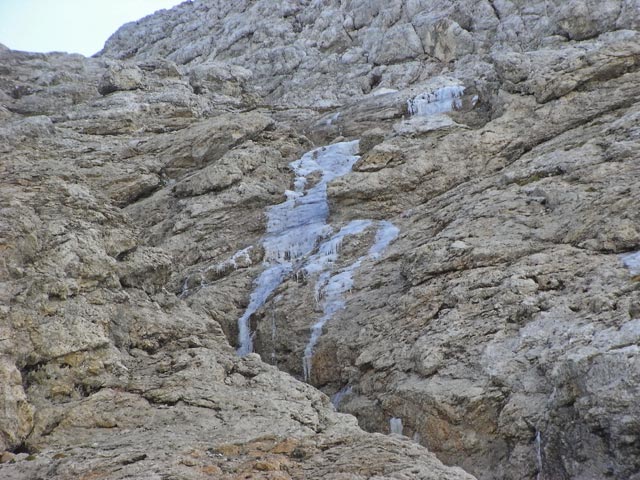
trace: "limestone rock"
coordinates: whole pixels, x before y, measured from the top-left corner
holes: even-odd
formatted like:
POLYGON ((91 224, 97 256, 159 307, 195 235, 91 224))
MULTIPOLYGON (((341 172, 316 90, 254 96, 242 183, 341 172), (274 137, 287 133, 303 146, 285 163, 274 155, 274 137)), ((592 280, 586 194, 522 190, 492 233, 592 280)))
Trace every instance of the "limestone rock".
MULTIPOLYGON (((582 1, 327 0, 323 2, 194 0, 121 27, 97 57, 16 52, 0 47, 0 378, 0 451, 10 451, 0 469, 1 478, 321 478, 543 479, 639 478, 638 419, 640 285, 636 265, 640 246, 638 168, 640 101, 639 9, 636 0, 582 1), (324 247, 332 256, 323 278, 296 263, 248 319, 257 353, 237 357, 238 325, 270 254, 262 245, 271 207, 286 201, 304 208, 290 164, 318 146, 359 139, 354 169, 326 184, 328 214, 312 257, 332 234, 340 237, 324 247), (327 310, 327 279, 333 275, 341 297, 327 310), (435 108, 408 108, 417 96, 435 108)), ((313 171, 304 177, 307 189, 323 184, 313 171)))
POLYGON ((417 32, 421 35, 422 46, 427 54, 443 62, 449 62, 460 58, 474 51, 474 46, 473 37, 471 33, 465 30, 456 22, 438 15, 434 16, 422 16, 418 15, 412 23, 417 32))
MULTIPOLYGON (((0 421, 0 450, 8 450, 18 447, 27 437, 33 426, 34 409, 29 403, 22 386, 22 378, 20 373, 7 357, 2 356, 0 360, 0 395, 2 399, 3 415, 0 421)), ((2 455, 2 464, 12 459, 8 452, 2 455)), ((4 342, 8 342, 9 338, 3 338, 4 342)))
POLYGON ((200 94, 204 94, 208 92, 232 96, 238 96, 244 83, 251 78, 251 71, 243 68, 216 62, 199 64, 191 69, 189 76, 189 82, 196 92, 200 94))
POLYGON ((143 72, 136 65, 115 64, 111 64, 103 75, 98 85, 98 90, 100 94, 105 95, 118 91, 123 91, 141 89, 144 85, 144 81, 143 72))

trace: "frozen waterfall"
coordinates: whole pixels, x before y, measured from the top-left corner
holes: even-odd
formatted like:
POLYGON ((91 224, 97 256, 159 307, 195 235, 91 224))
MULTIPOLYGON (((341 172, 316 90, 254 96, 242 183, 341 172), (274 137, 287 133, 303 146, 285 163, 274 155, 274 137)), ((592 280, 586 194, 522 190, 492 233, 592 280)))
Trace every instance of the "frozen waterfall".
POLYGON ((250 318, 265 302, 272 293, 292 270, 296 261, 312 253, 319 239, 329 234, 331 230, 326 222, 329 212, 327 197, 327 184, 334 179, 348 173, 357 159, 358 141, 338 143, 310 151, 300 159, 289 164, 295 174, 294 191, 285 191, 287 200, 268 209, 267 214, 268 218, 267 231, 263 241, 265 255, 263 263, 266 268, 256 280, 249 305, 243 315, 238 319, 239 343, 238 354, 245 355, 253 351, 253 342, 249 322, 250 318), (308 176, 315 172, 321 172, 321 179, 314 185, 307 188, 308 176))
POLYGON ((392 417, 390 420, 390 433, 393 434, 403 435, 403 423, 401 418, 392 417))
POLYGON ((397 236, 400 230, 388 221, 353 220, 336 232, 327 222, 329 211, 327 196, 327 186, 329 182, 350 172, 357 159, 358 141, 337 143, 310 151, 300 159, 289 164, 295 175, 294 190, 285 191, 286 201, 267 209, 267 231, 262 241, 265 253, 263 264, 265 269, 256 279, 248 307, 238 321, 239 339, 238 355, 245 355, 253 351, 253 340, 250 325, 250 318, 265 302, 291 272, 301 272, 315 281, 315 297, 322 307, 322 316, 312 325, 310 338, 304 350, 303 367, 305 379, 309 379, 313 354, 325 324, 337 312, 345 307, 344 294, 353 287, 353 273, 367 260, 376 260, 397 236), (367 253, 348 265, 334 271, 342 244, 346 237, 360 234, 375 226, 376 230, 375 238, 367 253), (311 184, 309 177, 316 172, 320 173, 320 178, 315 184, 311 184))

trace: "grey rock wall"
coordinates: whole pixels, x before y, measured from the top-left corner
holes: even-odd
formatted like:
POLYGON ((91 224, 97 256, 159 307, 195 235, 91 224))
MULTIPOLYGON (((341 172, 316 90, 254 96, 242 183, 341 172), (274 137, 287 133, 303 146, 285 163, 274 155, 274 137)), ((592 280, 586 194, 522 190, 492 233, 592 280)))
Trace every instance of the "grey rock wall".
MULTIPOLYGON (((640 285, 625 256, 640 250, 639 186, 640 6, 637 1, 571 2, 465 1, 195 1, 121 27, 96 58, 0 51, 1 247, 1 390, 6 420, 0 419, 0 448, 16 453, 15 463, 0 464, 0 473, 13 478, 116 478, 173 475, 177 478, 427 478, 471 478, 438 462, 460 467, 481 479, 635 479, 640 468, 638 425, 640 285), (330 224, 336 229, 355 219, 391 220, 401 232, 381 258, 364 260, 341 309, 325 325, 312 360, 310 386, 301 383, 304 348, 323 309, 314 297, 315 278, 292 273, 250 320, 258 356, 236 358, 237 326, 262 267, 266 207, 282 202, 294 178, 287 164, 315 146, 359 137, 361 157, 351 173, 329 184, 330 224), (409 116, 407 100, 454 84, 466 90, 451 112, 427 117, 409 116), (391 418, 401 419, 406 439, 362 433, 352 417, 334 413, 325 395, 346 392, 337 409, 355 416, 364 431, 389 433, 391 418)), ((337 272, 366 253, 374 231, 346 238, 335 266, 337 272)))

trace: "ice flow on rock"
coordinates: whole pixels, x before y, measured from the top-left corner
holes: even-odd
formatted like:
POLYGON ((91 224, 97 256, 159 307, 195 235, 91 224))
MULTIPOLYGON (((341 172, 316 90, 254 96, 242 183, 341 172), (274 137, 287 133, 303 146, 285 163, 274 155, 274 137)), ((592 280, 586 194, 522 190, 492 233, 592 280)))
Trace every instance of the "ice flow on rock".
POLYGON ((253 343, 249 322, 251 315, 258 310, 294 267, 295 262, 313 251, 319 239, 332 231, 327 224, 329 209, 327 199, 327 184, 334 179, 348 173, 357 159, 358 141, 338 143, 310 151, 300 159, 289 164, 295 175, 294 190, 285 192, 287 201, 269 208, 267 212, 268 219, 266 236, 262 239, 265 255, 263 263, 266 268, 256 280, 249 305, 238 321, 239 335, 239 343, 238 354, 245 355, 253 350, 253 343), (316 184, 307 188, 308 176, 315 172, 321 172, 321 178, 316 184))
POLYGON ((239 343, 238 354, 245 355, 253 351, 253 341, 250 326, 250 318, 266 301, 273 292, 284 280, 288 274, 295 270, 315 278, 315 297, 322 307, 322 316, 312 325, 310 338, 304 350, 303 367, 305 379, 309 379, 313 354, 325 324, 334 314, 345 306, 344 294, 353 287, 353 273, 367 259, 377 259, 399 233, 398 228, 388 221, 377 222, 377 229, 374 242, 367 253, 339 271, 332 271, 343 241, 347 236, 361 234, 375 223, 370 220, 353 220, 332 236, 333 229, 327 222, 329 211, 327 196, 327 186, 329 182, 351 171, 353 164, 357 161, 358 141, 337 143, 310 151, 289 166, 295 174, 294 190, 285 191, 286 201, 267 209, 267 231, 262 241, 265 252, 264 263, 265 269, 256 280, 249 305, 238 321, 239 343), (322 175, 315 185, 309 185, 309 176, 317 171, 322 175))
POLYGON ((354 272, 361 266, 362 262, 368 259, 377 259, 398 234, 400 230, 388 221, 379 221, 375 239, 367 254, 362 256, 336 274, 327 269, 336 261, 339 249, 345 236, 359 234, 373 224, 371 220, 354 220, 341 229, 338 233, 320 246, 318 254, 314 255, 305 269, 309 272, 319 273, 316 283, 315 292, 316 300, 321 302, 323 314, 311 328, 311 336, 304 350, 303 363, 303 369, 305 381, 310 378, 314 350, 321 335, 323 327, 333 316, 337 312, 345 307, 344 293, 352 289, 354 272))

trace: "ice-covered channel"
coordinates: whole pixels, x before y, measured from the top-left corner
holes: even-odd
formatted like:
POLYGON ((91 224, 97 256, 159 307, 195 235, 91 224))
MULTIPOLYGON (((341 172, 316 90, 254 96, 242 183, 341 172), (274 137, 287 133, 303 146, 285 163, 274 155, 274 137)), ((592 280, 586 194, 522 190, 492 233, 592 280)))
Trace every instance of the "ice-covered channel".
POLYGON ((387 221, 353 220, 335 233, 333 227, 327 223, 329 208, 327 197, 327 186, 329 182, 350 172, 354 163, 358 160, 358 140, 338 143, 312 150, 290 165, 295 175, 294 190, 285 191, 286 201, 267 209, 267 231, 262 241, 265 253, 263 264, 265 268, 255 282, 248 307, 238 321, 239 337, 238 355, 245 355, 253 351, 253 340, 250 325, 250 318, 267 300, 274 291, 291 272, 301 273, 315 280, 315 295, 322 308, 322 314, 312 327, 309 341, 305 349, 303 361, 305 379, 309 377, 313 352, 325 324, 334 314, 345 306, 344 293, 353 287, 353 273, 366 259, 377 259, 398 234, 399 229, 387 221), (360 234, 375 226, 376 230, 375 240, 367 253, 339 271, 333 271, 343 241, 347 236, 360 234), (312 184, 309 177, 313 174, 319 174, 319 180, 312 184))

